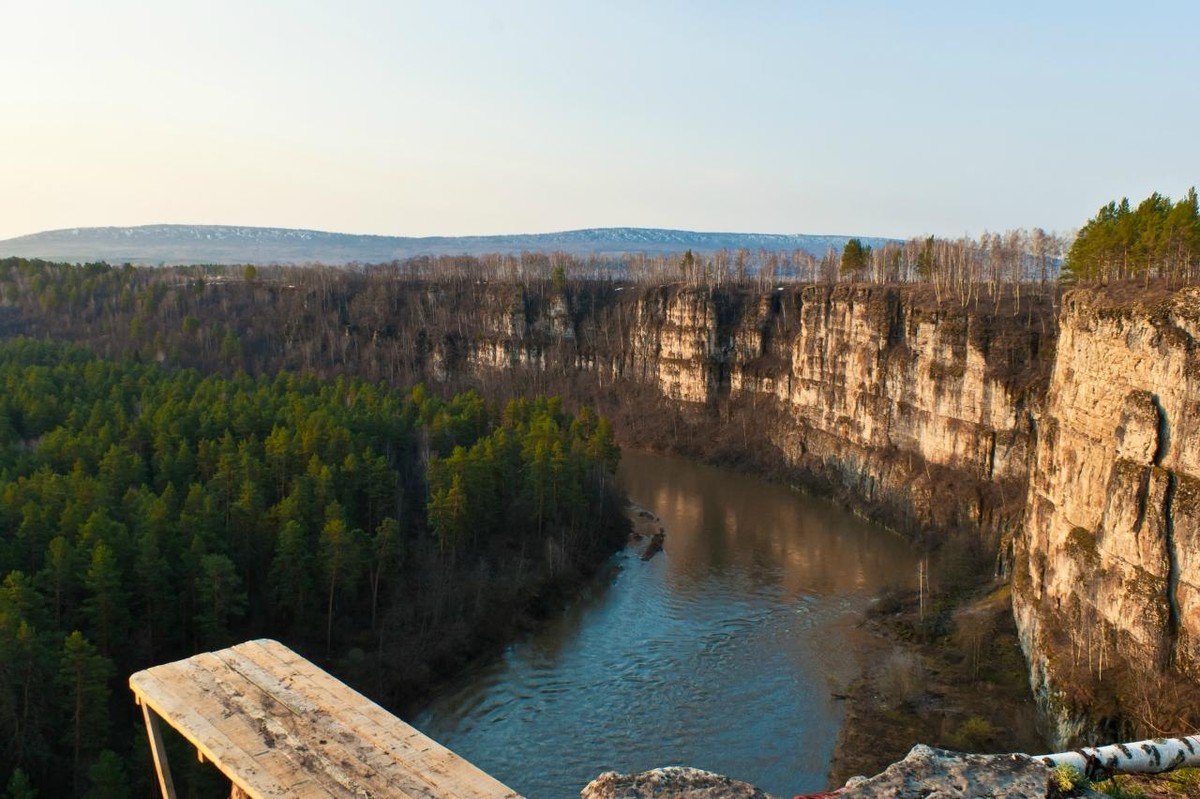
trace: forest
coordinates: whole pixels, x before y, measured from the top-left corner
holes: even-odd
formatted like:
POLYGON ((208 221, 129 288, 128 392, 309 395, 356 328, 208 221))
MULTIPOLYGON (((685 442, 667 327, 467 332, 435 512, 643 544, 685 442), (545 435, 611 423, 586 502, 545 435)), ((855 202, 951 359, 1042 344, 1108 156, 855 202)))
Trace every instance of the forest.
MULTIPOLYGON (((252 637, 278 637, 383 702, 398 706, 447 670, 506 639, 517 625, 596 567, 626 535, 622 500, 612 478, 620 455, 608 423, 585 407, 568 414, 556 398, 530 398, 492 405, 473 392, 440 399, 420 385, 404 390, 344 377, 330 382, 293 374, 213 376, 129 360, 107 360, 70 345, 16 338, 0 345, 0 795, 16 799, 77 795, 103 799, 147 795, 152 769, 125 679, 137 669, 252 637)), ((176 775, 185 795, 212 795, 211 774, 193 766, 176 775)))
POLYGON ((1071 281, 1104 281, 1137 278, 1147 281, 1152 278, 1168 278, 1178 283, 1191 284, 1200 276, 1200 205, 1194 188, 1176 202, 1156 191, 1132 209, 1128 198, 1106 204, 1079 232, 1069 249, 1064 274, 1071 281))

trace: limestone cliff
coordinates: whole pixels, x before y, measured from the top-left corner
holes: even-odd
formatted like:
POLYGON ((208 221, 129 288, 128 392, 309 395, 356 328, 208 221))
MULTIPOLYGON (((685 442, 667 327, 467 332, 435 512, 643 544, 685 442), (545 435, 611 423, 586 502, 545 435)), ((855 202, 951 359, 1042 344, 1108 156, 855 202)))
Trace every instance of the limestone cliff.
POLYGON ((1173 670, 1196 679, 1200 666, 1200 438, 1192 434, 1200 420, 1200 290, 1133 294, 1141 300, 1119 300, 1099 289, 1070 291, 1055 310, 1047 297, 962 309, 915 288, 809 286, 764 292, 661 288, 555 314, 553 304, 524 304, 525 316, 501 344, 483 335, 467 352, 473 368, 569 369, 597 377, 609 394, 637 384, 673 405, 709 415, 709 430, 752 422, 758 433, 743 448, 772 448, 790 477, 836 495, 852 507, 909 532, 971 531, 1014 556, 1014 608, 1037 696, 1053 722, 1052 736, 1058 743, 1141 731, 1121 724, 1140 712, 1144 720, 1162 715, 1104 687, 1103 677, 1144 686, 1173 670))
POLYGON ((1012 530, 1022 514, 1033 441, 1032 404, 1042 396, 1054 340, 1054 322, 1044 298, 971 309, 939 304, 921 288, 791 286, 764 292, 664 287, 582 303, 513 296, 481 316, 475 333, 434 356, 442 371, 456 358, 478 373, 530 369, 538 373, 581 372, 596 379, 598 386, 637 385, 670 402, 709 416, 714 426, 751 422, 756 444, 775 449, 790 477, 836 495, 856 509, 913 533, 963 528, 991 535, 1012 530))
POLYGON ((1041 420, 1023 535, 1019 536, 1014 574, 1014 607, 1039 700, 1057 724, 1055 736, 1061 744, 1094 728, 1098 716, 1129 714, 1138 701, 1127 686, 1142 684, 1150 694, 1160 689, 1153 677, 1176 670, 1194 681, 1200 674, 1200 436, 1195 435, 1200 423, 1200 292, 1192 288, 1152 300, 1120 301, 1102 291, 1082 290, 1068 294, 1063 303, 1058 352, 1041 420), (1126 685, 1125 697, 1097 691, 1107 669, 1110 681, 1126 685))

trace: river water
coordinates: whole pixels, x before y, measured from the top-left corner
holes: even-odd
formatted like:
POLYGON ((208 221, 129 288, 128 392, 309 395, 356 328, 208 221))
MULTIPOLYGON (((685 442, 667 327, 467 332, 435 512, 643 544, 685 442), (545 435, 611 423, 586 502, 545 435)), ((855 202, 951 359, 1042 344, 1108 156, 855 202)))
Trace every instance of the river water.
POLYGON ((781 797, 823 788, 843 710, 834 695, 856 677, 865 646, 856 625, 871 596, 887 585, 912 585, 917 554, 900 538, 827 503, 759 479, 673 457, 625 451, 620 476, 631 499, 660 516, 668 532, 664 552, 645 562, 630 548, 614 557, 611 569, 561 614, 439 693, 413 721, 415 726, 530 799, 573 799, 587 782, 606 769, 630 773, 665 765, 690 765, 745 780, 781 797))

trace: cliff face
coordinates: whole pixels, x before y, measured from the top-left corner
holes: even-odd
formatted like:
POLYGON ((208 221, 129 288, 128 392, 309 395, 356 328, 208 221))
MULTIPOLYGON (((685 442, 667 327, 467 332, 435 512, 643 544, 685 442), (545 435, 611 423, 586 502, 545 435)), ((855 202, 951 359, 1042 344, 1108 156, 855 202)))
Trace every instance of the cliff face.
MULTIPOLYGON (((967 529, 992 534, 1011 531, 1022 514, 1033 442, 1032 406, 1043 394, 1054 342, 1054 322, 1044 301, 1032 300, 968 312, 941 307, 919 289, 811 286, 756 293, 722 290, 661 288, 576 308, 560 298, 533 302, 515 297, 481 315, 477 334, 455 344, 464 365, 481 375, 506 368, 584 372, 604 384, 637 384, 672 404, 707 409, 715 425, 752 423, 763 445, 774 448, 793 477, 835 493, 856 508, 909 531, 967 529)), ((447 365, 454 355, 442 352, 434 360, 447 365)))
POLYGON ((764 435, 747 445, 773 447, 790 475, 898 528, 926 535, 965 530, 983 536, 1013 566, 1014 610, 1031 671, 1031 681, 1058 743, 1122 732, 1111 725, 1135 715, 1161 717, 1113 687, 1119 684, 1151 685, 1172 673, 1200 677, 1200 437, 1193 434, 1200 424, 1200 289, 1159 295, 1155 301, 1119 301, 1100 291, 1071 291, 1055 312, 1044 299, 962 310, 911 289, 813 286, 765 293, 661 289, 589 309, 589 313, 532 311, 501 346, 483 339, 469 360, 475 369, 494 369, 501 350, 509 363, 578 370, 619 386, 637 384, 676 406, 705 408, 717 427, 755 422, 764 435))
POLYGON ((1101 682, 1107 668, 1110 680, 1136 682, 1156 693, 1155 677, 1174 669, 1193 680, 1200 674, 1200 441, 1200 359, 1196 347, 1200 329, 1200 293, 1192 288, 1152 302, 1120 302, 1095 291, 1069 293, 1063 305, 1058 352, 1040 426, 1023 535, 1018 539, 1014 583, 1014 607, 1038 697, 1057 724, 1056 737, 1063 743, 1094 724, 1096 714, 1121 709, 1106 706, 1090 687, 1101 682))
POLYGON ((802 293, 792 328, 760 303, 754 316, 738 329, 730 383, 734 395, 770 396, 779 402, 796 425, 784 448, 799 468, 820 475, 827 482, 906 526, 972 528, 986 532, 1005 531, 1018 518, 1032 444, 1029 401, 1038 394, 1027 389, 1044 357, 1042 331, 1010 318, 1004 337, 993 335, 1001 316, 994 310, 970 314, 932 310, 926 298, 905 292, 860 288, 835 289, 811 288, 802 293))

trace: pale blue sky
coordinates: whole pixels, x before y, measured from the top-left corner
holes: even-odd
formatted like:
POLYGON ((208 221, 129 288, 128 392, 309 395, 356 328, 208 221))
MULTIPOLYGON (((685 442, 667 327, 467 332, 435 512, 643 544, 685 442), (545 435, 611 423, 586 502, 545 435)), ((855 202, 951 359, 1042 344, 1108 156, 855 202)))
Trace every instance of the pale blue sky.
POLYGON ((281 226, 406 235, 526 232, 623 225, 717 230, 895 235, 976 233, 1019 226, 1074 228, 1110 197, 1161 190, 1176 196, 1200 180, 1200 2, 604 2, 413 3, 391 2, 132 2, 0 2, 0 237, 61 227, 182 222, 281 226))

